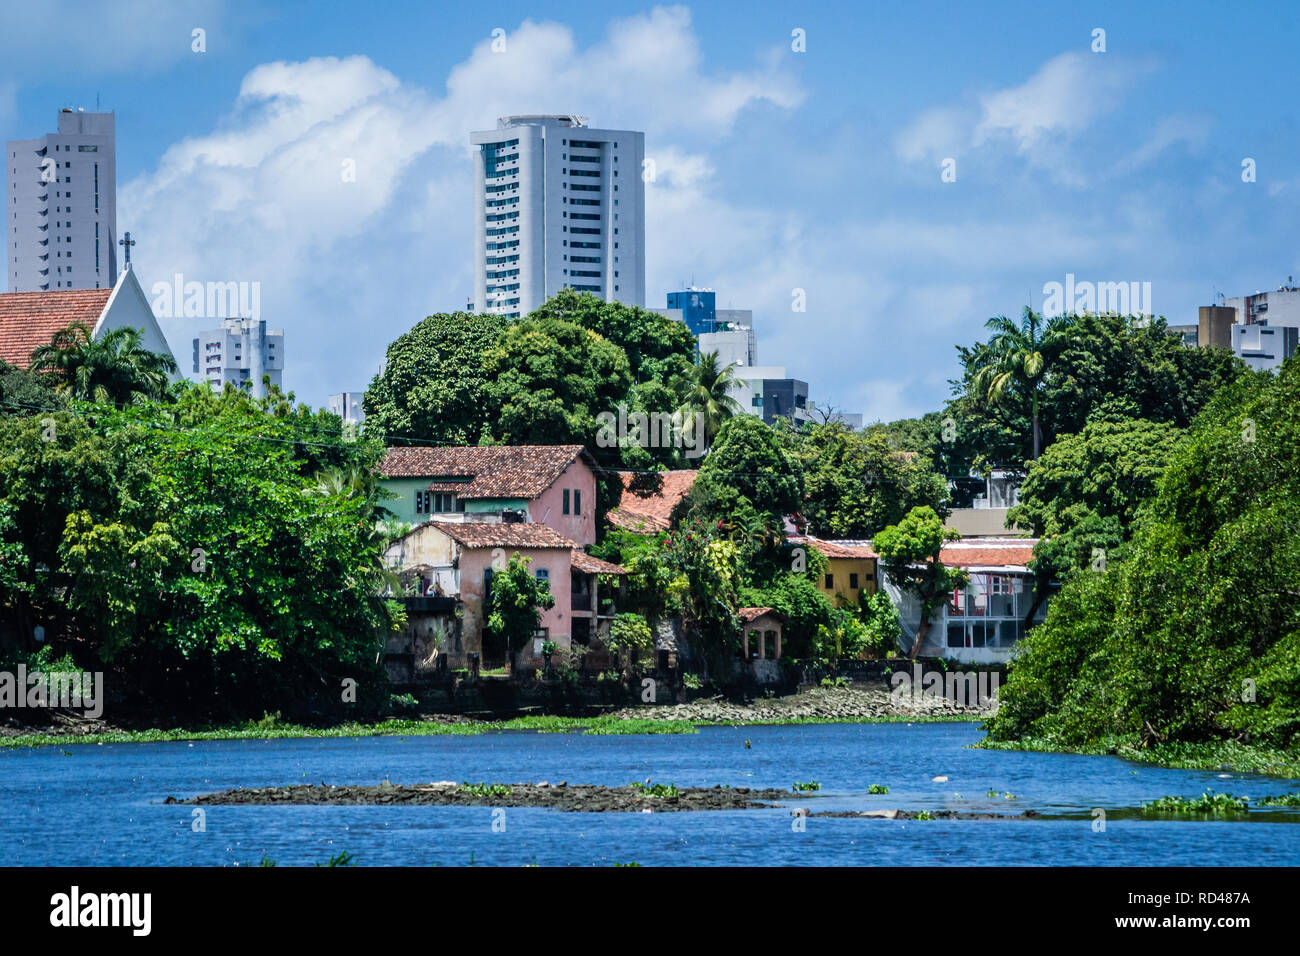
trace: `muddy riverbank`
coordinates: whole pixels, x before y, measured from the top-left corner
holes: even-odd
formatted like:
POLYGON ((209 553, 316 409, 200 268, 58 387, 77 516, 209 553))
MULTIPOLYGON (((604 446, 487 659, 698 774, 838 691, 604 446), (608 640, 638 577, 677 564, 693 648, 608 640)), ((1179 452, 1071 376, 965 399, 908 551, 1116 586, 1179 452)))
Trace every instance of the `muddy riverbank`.
POLYGON ((806 688, 795 694, 756 699, 741 704, 719 696, 683 704, 649 705, 625 708, 611 714, 615 718, 648 717, 659 719, 683 720, 702 725, 722 723, 750 724, 773 723, 795 723, 803 721, 960 720, 979 720, 992 714, 996 708, 996 700, 973 705, 958 704, 948 698, 892 693, 886 684, 806 688))
POLYGON ((209 805, 397 805, 535 807, 584 812, 657 812, 748 809, 772 805, 775 801, 792 799, 791 791, 739 787, 687 788, 634 784, 618 787, 545 782, 510 784, 461 784, 445 781, 421 785, 331 786, 323 784, 226 790, 185 799, 168 796, 164 804, 209 805))

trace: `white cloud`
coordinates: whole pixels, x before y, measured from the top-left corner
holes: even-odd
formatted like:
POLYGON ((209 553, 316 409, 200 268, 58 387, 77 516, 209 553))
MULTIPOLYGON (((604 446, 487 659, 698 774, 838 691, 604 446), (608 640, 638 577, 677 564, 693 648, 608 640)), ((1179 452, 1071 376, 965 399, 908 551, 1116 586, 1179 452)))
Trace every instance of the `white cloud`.
POLYGON ((956 107, 936 107, 922 112, 917 118, 897 135, 895 145, 898 153, 904 160, 913 161, 953 156, 969 143, 970 137, 971 117, 969 112, 956 107))
POLYGON ((920 113, 894 137, 896 155, 909 162, 950 157, 958 158, 971 151, 1006 148, 1034 168, 1045 169, 1058 181, 1079 187, 1087 178, 1069 148, 1103 117, 1117 108, 1136 79, 1153 68, 1147 64, 1139 65, 1115 56, 1067 52, 1050 59, 1022 84, 967 98, 960 104, 934 107, 920 113))
POLYGON ((1134 169, 1150 162, 1172 147, 1182 145, 1190 150, 1199 151, 1205 144, 1209 137, 1211 121, 1205 116, 1174 115, 1160 120, 1140 147, 1131 154, 1122 165, 1124 169, 1134 169))
MULTIPOLYGON (((196 281, 261 281, 262 316, 286 333, 286 381, 305 399, 319 405, 329 391, 363 387, 357 368, 375 369, 385 344, 429 312, 459 307, 471 281, 469 197, 472 187, 468 132, 490 127, 501 114, 576 112, 608 125, 645 130, 660 182, 654 187, 670 207, 674 196, 696 200, 714 172, 709 160, 674 145, 682 131, 726 129, 752 103, 794 106, 805 96, 797 82, 776 59, 764 58, 751 71, 707 71, 685 7, 671 7, 615 21, 602 41, 580 50, 568 26, 527 21, 507 35, 505 52, 493 52, 489 36, 449 73, 444 96, 402 80, 364 56, 263 64, 247 73, 228 117, 212 132, 175 143, 156 166, 119 190, 119 226, 140 238, 133 257, 146 289, 179 273, 196 281), (355 181, 344 181, 344 163, 355 167, 355 181)), ((164 322, 177 356, 188 357, 188 338, 211 319, 164 322)), ((684 238, 701 212, 730 215, 719 200, 691 209, 678 202, 684 238)))
POLYGON ((1003 135, 1010 135, 1021 152, 1033 150, 1052 138, 1077 136, 1090 127, 1097 118, 1113 110, 1139 71, 1111 54, 1102 55, 1066 52, 1050 60, 1022 85, 1009 88, 981 97, 982 116, 973 133, 973 144, 977 146, 1003 135))

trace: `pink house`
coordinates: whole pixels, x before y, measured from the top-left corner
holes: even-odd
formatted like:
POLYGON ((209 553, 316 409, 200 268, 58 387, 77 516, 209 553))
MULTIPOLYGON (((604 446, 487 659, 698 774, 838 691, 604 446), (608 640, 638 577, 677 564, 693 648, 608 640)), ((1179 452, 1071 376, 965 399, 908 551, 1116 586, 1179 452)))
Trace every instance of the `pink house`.
POLYGON ((624 575, 624 568, 586 555, 576 543, 546 524, 514 522, 434 521, 426 522, 392 543, 384 554, 387 565, 403 573, 404 583, 417 593, 408 596, 409 638, 414 647, 422 631, 437 630, 442 637, 427 644, 426 656, 444 654, 452 667, 464 667, 476 653, 484 667, 497 667, 505 663, 504 648, 489 646, 484 635, 485 603, 494 573, 504 568, 514 555, 529 559, 529 570, 538 578, 547 582, 556 603, 542 612, 534 637, 514 659, 513 666, 525 669, 543 664, 543 644, 548 640, 565 649, 575 642, 586 645, 612 617, 613 606, 601 607, 599 575, 624 575), (410 607, 420 608, 422 600, 440 603, 443 617, 451 606, 458 620, 455 628, 433 627, 428 620, 409 613, 410 607))
POLYGON ((595 462, 581 445, 544 446, 390 447, 379 467, 382 485, 396 497, 384 503, 401 521, 413 525, 432 520, 450 522, 503 521, 507 516, 547 526, 578 545, 587 546, 596 541, 595 505, 596 497, 595 462))

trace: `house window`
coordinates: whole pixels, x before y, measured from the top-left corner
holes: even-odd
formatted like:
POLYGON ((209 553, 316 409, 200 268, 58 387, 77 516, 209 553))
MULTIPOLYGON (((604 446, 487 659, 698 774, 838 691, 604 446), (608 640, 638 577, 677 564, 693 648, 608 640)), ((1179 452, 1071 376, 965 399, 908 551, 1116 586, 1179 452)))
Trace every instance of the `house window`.
POLYGON ((859 590, 859 575, 856 573, 850 573, 849 577, 850 581, 849 586, 851 590, 859 590))
POLYGON ((827 589, 832 589, 834 586, 834 575, 829 573, 824 576, 824 587, 827 589))
POLYGON ((448 493, 437 493, 433 495, 433 511, 436 513, 448 513, 456 510, 456 500, 455 495, 448 493))
POLYGON ((538 569, 536 572, 536 579, 539 581, 549 582, 549 569, 538 569))
POLYGON ((576 515, 581 515, 581 491, 576 489, 573 492, 573 513, 576 515))
POLYGON ((415 491, 415 510, 417 514, 424 514, 431 513, 431 507, 432 503, 430 491, 415 491))
POLYGON ((562 514, 566 515, 570 514, 570 489, 564 489, 562 496, 562 514))

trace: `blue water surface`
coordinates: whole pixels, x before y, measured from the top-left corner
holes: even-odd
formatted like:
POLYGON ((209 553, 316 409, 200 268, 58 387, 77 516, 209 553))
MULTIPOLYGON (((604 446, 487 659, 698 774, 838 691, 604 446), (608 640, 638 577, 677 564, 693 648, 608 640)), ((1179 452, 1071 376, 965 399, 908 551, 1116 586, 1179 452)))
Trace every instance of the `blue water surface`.
POLYGON ((1207 789, 1257 797, 1300 789, 1300 783, 1249 775, 1163 769, 1112 758, 969 749, 983 736, 977 724, 843 724, 702 728, 697 735, 602 736, 509 732, 484 735, 253 740, 62 746, 0 751, 0 865, 256 865, 264 856, 282 865, 312 865, 346 850, 361 865, 691 865, 1300 865, 1300 824, 1280 822, 1296 815, 1253 810, 1251 823, 1118 819, 1115 812, 1166 795, 1196 796, 1207 789), (343 784, 540 781, 618 785, 647 779, 684 786, 726 785, 790 789, 795 781, 819 781, 820 792, 795 794, 774 809, 669 813, 572 813, 510 807, 494 819, 492 808, 251 806, 207 807, 204 832, 194 832, 191 807, 162 805, 163 799, 231 788, 304 783, 343 784), (1011 812, 1031 809, 1065 818, 1020 822, 944 821, 808 818, 801 833, 790 809, 907 808, 1011 812), (1104 832, 1095 825, 1094 807, 1108 811, 1104 832), (887 784, 888 795, 865 795, 870 784, 887 784))

